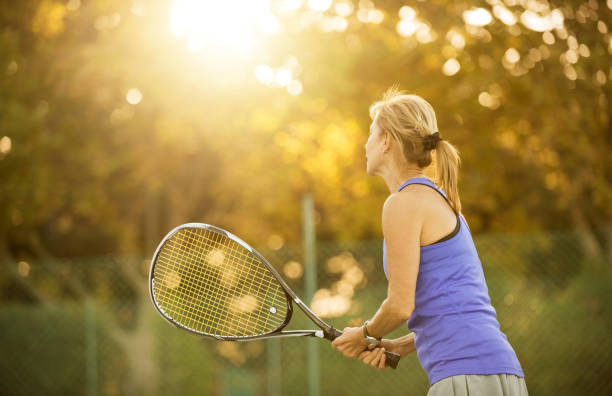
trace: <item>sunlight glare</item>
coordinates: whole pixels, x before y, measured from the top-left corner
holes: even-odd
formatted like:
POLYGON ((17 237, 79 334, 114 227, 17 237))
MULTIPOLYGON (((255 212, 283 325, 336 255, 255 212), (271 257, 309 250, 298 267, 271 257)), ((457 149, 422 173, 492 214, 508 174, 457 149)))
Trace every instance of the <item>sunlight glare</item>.
POLYGON ((12 142, 9 136, 3 136, 0 140, 0 154, 4 155, 8 154, 11 150, 12 146, 12 142))
POLYGON ((27 277, 29 275, 30 271, 30 264, 24 261, 20 261, 18 264, 18 271, 19 275, 23 277, 27 277))
POLYGON ((273 34, 279 31, 279 22, 273 15, 269 14, 269 0, 237 0, 220 2, 211 0, 177 0, 173 5, 170 19, 171 31, 177 37, 187 39, 189 50, 196 53, 207 47, 215 47, 241 53, 251 51, 254 44, 253 34, 257 27, 265 33, 273 34))
POLYGON ((420 23, 415 21, 411 19, 402 19, 397 25, 397 30, 400 35, 405 36, 405 37, 410 36, 416 32, 419 27, 420 23))
POLYGON ((163 278, 163 283, 167 288, 171 289, 175 289, 180 285, 181 281, 181 275, 174 271, 169 271, 163 278))
POLYGON ((292 80, 292 74, 290 70, 286 68, 282 67, 278 69, 277 69, 275 77, 276 84, 277 83, 282 86, 287 86, 292 80))
POLYGON ((256 77, 262 84, 266 85, 270 85, 274 80, 274 71, 270 66, 264 65, 259 65, 255 67, 255 73, 256 77))
POLYGON ((411 7, 407 6, 402 6, 399 11, 399 15, 401 19, 406 19, 411 20, 415 18, 416 14, 415 10, 411 7))
POLYGON ((447 39, 453 47, 460 50, 464 48, 466 44, 465 38, 458 32, 452 29, 450 30, 449 30, 446 36, 447 39))
POLYGON ((493 12, 496 17, 505 24, 509 26, 512 26, 516 24, 517 20, 514 14, 509 10, 503 6, 498 4, 493 7, 493 12))
POLYGON ((490 94, 489 92, 484 91, 479 94, 478 99, 479 103, 484 107, 486 107, 493 110, 498 108, 500 106, 500 102, 498 98, 497 97, 490 94))
POLYGON ((140 103, 143 97, 141 91, 136 88, 133 88, 129 89, 126 95, 126 101, 131 104, 134 105, 140 103))
POLYGON ((332 4, 332 0, 309 0, 308 3, 308 7, 312 9, 314 11, 323 12, 330 8, 332 4))
POLYGON ((428 25, 423 23, 419 27, 416 34, 417 40, 422 43, 427 43, 432 41, 435 39, 435 35, 433 34, 431 29, 428 25))
POLYGON ((302 7, 303 1, 301 0, 284 0, 279 6, 282 11, 293 11, 297 10, 302 7))
POLYGON ((519 52, 515 49, 513 48, 508 48, 504 55, 504 59, 505 59, 510 63, 515 63, 519 61, 520 60, 520 56, 519 52))
POLYGON ((230 302, 230 311, 238 313, 250 313, 254 311, 258 308, 259 304, 257 298, 252 295, 245 295, 240 297, 233 297, 230 302))
POLYGON ((303 265, 298 262, 294 261, 290 261, 284 265, 283 269, 284 275, 291 279, 296 279, 300 278, 303 274, 303 265))
POLYGON ((297 80, 293 80, 287 85, 286 89, 289 94, 293 96, 296 96, 302 93, 303 87, 302 83, 297 80))
POLYGON ((353 13, 354 8, 353 4, 347 1, 342 1, 342 0, 335 3, 334 8, 338 16, 343 17, 347 17, 353 13))
POLYGON ((533 11, 529 10, 524 11, 521 15, 520 18, 521 23, 528 28, 534 31, 540 32, 549 31, 553 29, 559 29, 564 27, 564 18, 563 14, 559 9, 555 9, 549 15, 541 15, 533 11))
POLYGON ((314 294, 311 306, 313 311, 322 318, 337 317, 346 314, 351 306, 351 299, 339 294, 333 294, 327 289, 320 289, 314 294))
POLYGON ((543 40, 545 44, 551 45, 555 43, 555 39, 553 34, 549 31, 547 31, 543 33, 543 40))
POLYGON ((452 58, 446 61, 443 66, 442 69, 443 74, 450 76, 454 75, 459 71, 461 67, 459 62, 456 59, 452 58))
POLYGON ((264 33, 269 34, 277 34, 280 30, 280 23, 278 19, 274 15, 269 13, 265 13, 259 18, 259 22, 258 24, 260 28, 264 33))
POLYGON ((377 9, 373 9, 368 12, 368 18, 369 22, 376 24, 380 24, 383 20, 384 16, 383 12, 377 9))
POLYGON ((492 21, 492 17, 490 13, 486 9, 482 8, 472 8, 472 9, 464 11, 462 16, 466 24, 474 26, 484 26, 490 24, 492 21))

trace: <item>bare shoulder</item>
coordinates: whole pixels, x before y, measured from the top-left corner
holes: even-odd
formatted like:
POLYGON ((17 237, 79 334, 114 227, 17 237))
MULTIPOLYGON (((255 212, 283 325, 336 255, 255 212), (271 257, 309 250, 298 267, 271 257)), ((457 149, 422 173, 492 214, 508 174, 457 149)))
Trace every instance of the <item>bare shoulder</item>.
POLYGON ((388 197, 383 206, 383 221, 390 221, 402 219, 409 217, 413 220, 421 215, 425 198, 423 191, 415 189, 406 189, 399 192, 395 192, 388 197))
POLYGON ((409 246, 417 246, 420 242, 420 235, 424 220, 424 211, 422 210, 423 200, 419 195, 412 192, 405 192, 397 192, 390 195, 384 203, 382 217, 382 224, 383 234, 387 242, 387 247, 391 252, 398 248, 409 246))
POLYGON ((395 192, 390 195, 385 202, 383 209, 387 207, 392 208, 401 207, 405 205, 409 205, 413 207, 417 207, 428 201, 432 196, 436 196, 438 193, 430 187, 419 184, 413 184, 408 186, 399 192, 395 192))

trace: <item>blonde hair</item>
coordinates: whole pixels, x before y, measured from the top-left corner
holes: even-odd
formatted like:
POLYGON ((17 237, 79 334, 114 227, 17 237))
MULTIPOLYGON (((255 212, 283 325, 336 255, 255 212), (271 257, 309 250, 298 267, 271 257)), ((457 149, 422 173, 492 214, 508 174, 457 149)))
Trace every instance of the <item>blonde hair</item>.
POLYGON ((428 136, 438 132, 437 120, 433 107, 425 100, 419 96, 405 93, 394 86, 385 93, 382 101, 376 102, 370 106, 370 115, 373 121, 378 115, 377 124, 380 129, 390 134, 399 143, 405 158, 410 162, 417 164, 420 168, 425 168, 432 164, 433 160, 432 151, 436 152, 435 165, 435 176, 434 181, 445 191, 452 207, 457 213, 461 213, 461 204, 458 192, 458 169, 460 165, 459 151, 446 140, 438 141, 433 150, 428 150, 425 143, 428 136))

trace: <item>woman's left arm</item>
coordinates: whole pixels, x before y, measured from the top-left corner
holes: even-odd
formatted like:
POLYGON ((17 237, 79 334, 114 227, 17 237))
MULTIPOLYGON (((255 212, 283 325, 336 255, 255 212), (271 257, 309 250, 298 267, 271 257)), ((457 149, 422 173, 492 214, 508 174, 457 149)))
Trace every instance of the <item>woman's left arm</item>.
MULTIPOLYGON (((420 198, 413 193, 395 193, 388 198, 383 208, 382 223, 386 246, 386 255, 388 286, 387 296, 374 316, 367 324, 367 332, 370 337, 381 337, 394 330, 409 319, 413 311, 420 256, 420 237, 423 221, 423 212, 419 206, 420 198)), ((332 342, 332 346, 336 348, 348 357, 357 357, 367 346, 363 332, 363 327, 353 328, 348 327, 343 330, 343 335, 332 342)))

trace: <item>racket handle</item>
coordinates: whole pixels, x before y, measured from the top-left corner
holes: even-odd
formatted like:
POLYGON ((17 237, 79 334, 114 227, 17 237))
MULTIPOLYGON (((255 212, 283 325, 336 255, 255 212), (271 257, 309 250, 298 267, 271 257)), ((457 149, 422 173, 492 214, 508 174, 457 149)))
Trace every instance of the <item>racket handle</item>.
POLYGON ((342 335, 342 332, 332 327, 329 331, 325 332, 324 333, 324 338, 329 339, 327 340, 332 341, 334 340, 342 335))
MULTIPOLYGON (((398 354, 389 351, 385 351, 386 360, 385 361, 385 367, 391 367, 392 369, 396 369, 399 363, 401 356, 398 354)), ((342 335, 342 332, 332 327, 330 330, 324 333, 324 338, 328 339, 328 340, 332 341, 342 335)))
POLYGON ((401 356, 398 354, 389 351, 385 351, 385 355, 386 357, 385 362, 385 366, 387 367, 391 367, 392 369, 396 369, 399 363, 401 356))

